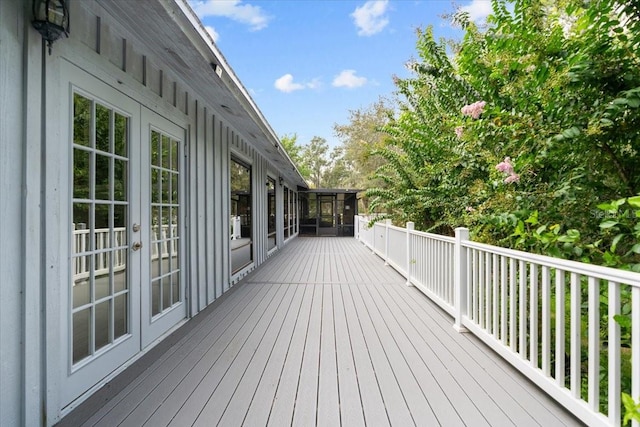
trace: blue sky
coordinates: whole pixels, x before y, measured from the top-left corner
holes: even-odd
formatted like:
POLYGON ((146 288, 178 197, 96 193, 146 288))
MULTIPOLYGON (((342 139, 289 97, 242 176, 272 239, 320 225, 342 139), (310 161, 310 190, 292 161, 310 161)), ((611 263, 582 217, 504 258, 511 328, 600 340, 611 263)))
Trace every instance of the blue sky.
MULTIPOLYGON (((315 136, 325 138, 332 147, 341 142, 334 136, 333 124, 349 124, 349 111, 365 108, 377 101, 380 96, 390 96, 394 90, 392 75, 406 76, 405 63, 415 57, 416 28, 432 25, 436 37, 459 38, 462 34, 439 16, 452 12, 455 7, 451 1, 415 0, 387 0, 365 1, 331 0, 292 0, 280 1, 258 0, 190 0, 191 5, 238 76, 278 136, 297 134, 300 146, 306 144, 315 136)), ((469 11, 472 19, 484 19, 490 10, 490 0, 476 0, 456 3, 469 11)))

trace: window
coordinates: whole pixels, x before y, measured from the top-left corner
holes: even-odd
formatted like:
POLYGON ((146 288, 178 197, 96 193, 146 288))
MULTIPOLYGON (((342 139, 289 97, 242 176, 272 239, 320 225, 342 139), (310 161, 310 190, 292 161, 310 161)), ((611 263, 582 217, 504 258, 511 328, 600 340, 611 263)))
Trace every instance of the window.
POLYGON ((275 184, 275 180, 271 178, 268 178, 267 183, 267 195, 268 201, 267 206, 268 228, 267 234, 268 246, 268 250, 273 249, 276 245, 276 203, 275 184))
POLYGON ((250 264, 253 260, 252 223, 252 199, 251 176, 251 167, 233 158, 230 164, 231 208, 231 252, 232 272, 235 273, 250 264))

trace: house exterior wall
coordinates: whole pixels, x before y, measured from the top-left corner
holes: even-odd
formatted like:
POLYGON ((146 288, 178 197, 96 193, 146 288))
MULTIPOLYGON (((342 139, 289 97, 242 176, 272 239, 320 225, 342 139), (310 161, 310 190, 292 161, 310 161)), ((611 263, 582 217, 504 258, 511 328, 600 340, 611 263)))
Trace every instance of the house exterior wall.
POLYGON ((22 113, 22 98, 23 74, 22 47, 24 34, 22 10, 18 1, 0 2, 0 55, 3 59, 0 63, 0 93, 3 100, 0 104, 0 116, 3 122, 0 128, 0 242, 0 302, 0 357, 0 425, 15 425, 22 422, 21 397, 16 391, 22 389, 21 347, 23 331, 22 323, 24 308, 22 297, 24 272, 19 257, 23 244, 22 198, 23 178, 22 160, 24 155, 23 130, 18 124, 22 113))
MULTIPOLYGON (((141 117, 147 109, 185 130, 183 203, 184 263, 186 286, 186 320, 212 303, 252 269, 268 258, 266 181, 268 176, 278 181, 279 167, 267 159, 252 142, 256 138, 231 125, 218 101, 202 95, 197 85, 179 75, 180 58, 160 55, 127 29, 109 9, 109 1, 70 1, 72 26, 70 37, 56 41, 49 56, 40 36, 31 26, 30 5, 20 0, 3 0, 0 4, 0 115, 3 121, 0 131, 0 363, 0 425, 53 425, 83 399, 153 346, 148 346, 112 372, 108 372, 70 404, 60 396, 65 386, 67 308, 71 253, 69 235, 72 171, 71 145, 70 84, 92 86, 78 81, 94 81, 114 96, 139 105, 141 117), (242 158, 252 166, 253 265, 233 276, 230 267, 230 182, 229 167, 232 156, 242 158)), ((278 246, 282 246, 283 187, 276 184, 278 246)), ((290 188, 296 188, 296 182, 284 183, 290 188)))

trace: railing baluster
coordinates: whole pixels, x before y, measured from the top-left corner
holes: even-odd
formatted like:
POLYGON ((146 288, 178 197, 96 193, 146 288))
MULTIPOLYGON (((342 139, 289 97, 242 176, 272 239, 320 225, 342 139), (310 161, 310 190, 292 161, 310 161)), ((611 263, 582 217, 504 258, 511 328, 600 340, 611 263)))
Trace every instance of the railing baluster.
POLYGON ((600 325, 600 318, 599 301, 600 297, 599 288, 599 279, 590 276, 588 279, 588 402, 591 409, 596 412, 599 412, 600 352, 600 343, 599 339, 600 325))
MULTIPOLYGON (((632 359, 631 364, 632 368, 631 383, 631 395, 636 401, 640 400, 640 287, 634 286, 632 289, 632 301, 631 305, 632 321, 631 331, 632 335, 631 340, 631 351, 632 359)), ((640 427, 640 422, 634 420, 632 423, 632 427, 640 427)))
POLYGON ((516 260, 512 258, 509 258, 509 339, 510 347, 513 352, 517 352, 517 338, 516 334, 517 328, 516 311, 517 313, 516 268, 516 260))
POLYGON ((571 284, 570 319, 571 317, 570 334, 571 337, 570 342, 571 347, 570 358, 570 387, 572 396, 578 400, 581 396, 581 304, 581 280, 580 275, 571 272, 571 284))
POLYGON ((543 265, 542 272, 542 369, 546 377, 550 375, 551 368, 550 364, 551 330, 551 310, 550 271, 549 267, 543 265))
POLYGON ((467 288, 467 305, 466 312, 468 317, 473 318, 473 280, 474 275, 473 271, 473 260, 472 258, 473 250, 464 247, 464 251, 467 267, 466 269, 467 277, 466 283, 462 284, 467 288))
POLYGON ((620 380, 621 374, 621 356, 620 341, 621 335, 620 326, 614 319, 615 316, 620 314, 620 284, 609 280, 608 289, 608 387, 608 409, 609 423, 613 426, 620 426, 621 418, 621 384, 620 380))
POLYGON ((478 277, 478 323, 481 328, 485 328, 485 313, 484 288, 485 274, 484 272, 485 268, 484 251, 478 251, 478 264, 479 268, 478 277))
POLYGON ((519 317, 520 322, 519 341, 519 352, 522 358, 526 360, 527 354, 527 322, 528 318, 527 313, 527 266, 525 262, 521 260, 519 263, 519 277, 520 281, 519 286, 519 296, 520 300, 519 317))
POLYGON ((556 302, 556 307, 555 320, 556 324, 555 349, 555 372, 557 384, 561 387, 565 387, 566 380, 565 377, 565 272, 562 270, 556 269, 556 284, 555 288, 556 302))
POLYGON ((530 353, 530 361, 533 366, 537 368, 539 366, 538 361, 538 336, 539 332, 538 327, 538 281, 537 264, 531 262, 530 267, 530 353))
POLYGON ((507 292, 508 288, 507 283, 507 260, 505 256, 500 256, 501 281, 500 288, 501 293, 500 308, 501 321, 500 334, 501 340, 504 345, 508 345, 508 333, 507 324, 508 315, 507 292))
POLYGON ((500 304, 498 294, 499 289, 500 285, 500 277, 498 273, 500 266, 498 254, 493 254, 493 268, 492 273, 493 279, 491 285, 492 285, 491 292, 493 299, 492 313, 493 325, 491 329, 491 332, 497 339, 500 334, 500 330, 498 312, 499 314, 500 304))
POLYGON ((474 322, 480 324, 479 315, 479 290, 480 286, 479 281, 479 275, 481 267, 479 265, 480 262, 479 257, 479 251, 475 249, 472 249, 473 257, 473 262, 474 266, 473 271, 473 318, 474 322))

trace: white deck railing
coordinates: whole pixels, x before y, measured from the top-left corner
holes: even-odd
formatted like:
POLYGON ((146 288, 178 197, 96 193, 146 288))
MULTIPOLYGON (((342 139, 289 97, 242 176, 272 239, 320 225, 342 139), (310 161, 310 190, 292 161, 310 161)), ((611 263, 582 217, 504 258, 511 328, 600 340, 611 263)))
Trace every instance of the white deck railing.
MULTIPOLYGON (((95 264, 94 273, 95 277, 109 274, 110 268, 110 256, 113 256, 113 273, 125 270, 127 262, 127 253, 128 245, 125 227, 117 227, 113 229, 114 242, 110 246, 110 229, 94 229, 95 241, 95 248, 91 249, 90 244, 90 229, 73 229, 73 253, 79 255, 72 258, 73 283, 90 277, 90 264, 87 257, 81 254, 93 255, 95 264)), ((151 261, 168 258, 171 253, 175 256, 178 252, 179 241, 177 237, 178 228, 177 224, 169 225, 153 226, 151 232, 152 243, 151 248, 151 261)))
POLYGON ((453 316, 454 328, 473 333, 555 399, 588 425, 619 426, 621 422, 621 405, 622 351, 631 364, 629 393, 637 400, 640 396, 640 274, 631 272, 544 256, 477 243, 469 240, 468 229, 457 228, 455 238, 415 231, 411 222, 404 228, 392 226, 389 222, 377 223, 369 229, 367 219, 356 216, 356 237, 405 277, 408 285, 413 285, 453 316), (613 318, 621 313, 623 295, 625 312, 631 315, 631 347, 622 347, 621 327, 613 318), (608 362, 601 367, 601 357, 608 362), (599 390, 605 384, 606 392, 599 390), (584 382, 588 386, 582 391, 584 382))

